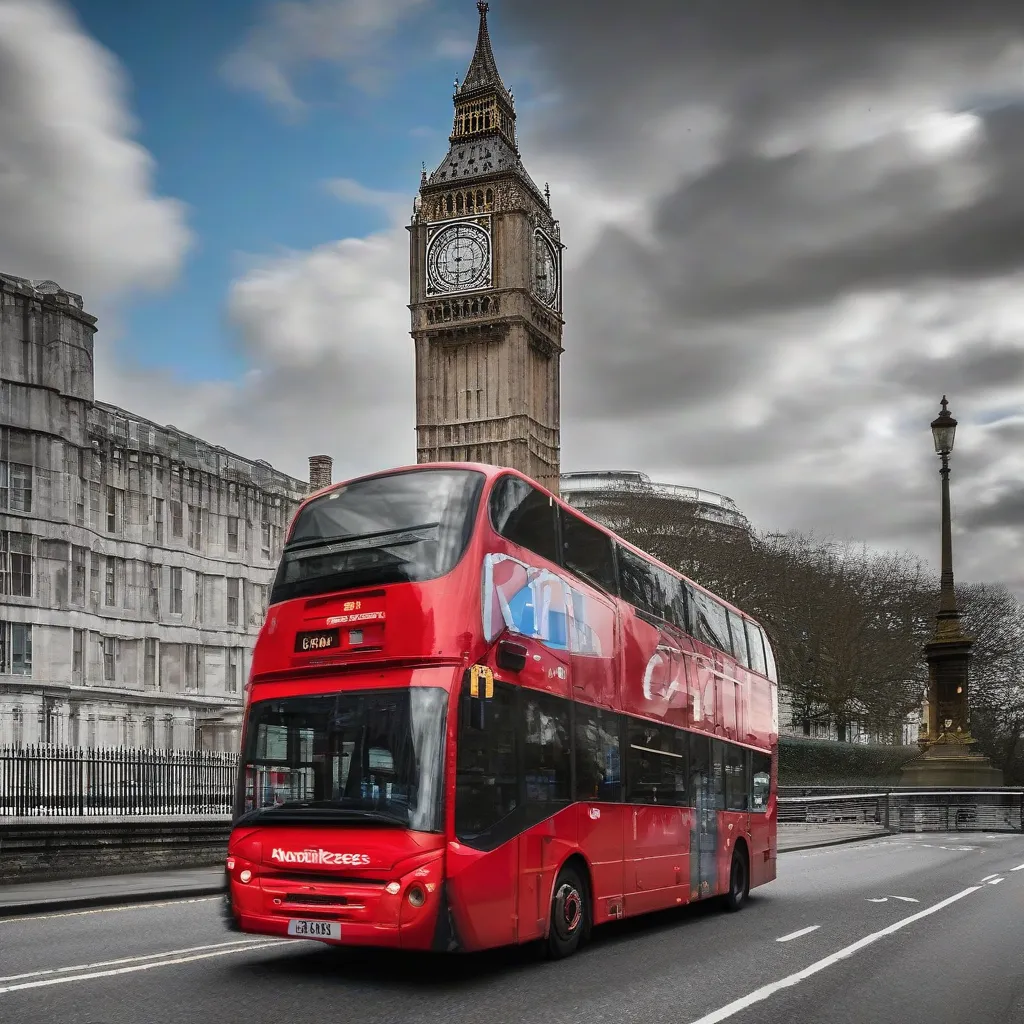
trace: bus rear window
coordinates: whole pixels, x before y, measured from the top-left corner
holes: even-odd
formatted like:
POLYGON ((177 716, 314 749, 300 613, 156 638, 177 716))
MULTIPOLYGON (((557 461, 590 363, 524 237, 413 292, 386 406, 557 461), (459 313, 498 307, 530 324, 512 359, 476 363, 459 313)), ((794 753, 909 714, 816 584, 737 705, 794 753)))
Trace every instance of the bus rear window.
POLYGON ((353 481, 312 501, 300 511, 284 551, 270 599, 271 604, 352 587, 431 580, 450 572, 462 557, 472 533, 485 476, 474 470, 414 470, 353 481))

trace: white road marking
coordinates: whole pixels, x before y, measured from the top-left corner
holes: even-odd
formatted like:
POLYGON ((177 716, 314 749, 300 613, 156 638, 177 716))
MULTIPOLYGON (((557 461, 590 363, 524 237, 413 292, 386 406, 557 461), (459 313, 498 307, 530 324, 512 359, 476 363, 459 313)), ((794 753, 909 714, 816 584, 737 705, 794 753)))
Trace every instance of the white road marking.
POLYGON ((258 950, 282 945, 282 940, 271 940, 207 951, 187 956, 182 956, 136 964, 129 966, 78 974, 67 975, 0 986, 0 995, 16 991, 45 987, 67 983, 115 976, 237 953, 258 950))
POLYGON ((254 938, 232 940, 160 952, 86 964, 39 970, 0 978, 0 983, 15 981, 34 977, 91 970, 102 967, 115 966, 189 953, 253 943, 254 938))
POLYGON ((915 903, 919 903, 920 901, 914 898, 907 897, 903 896, 890 896, 890 898, 906 902, 915 903))
POLYGON ((1022 864, 1018 866, 1011 869, 1013 871, 1019 871, 1024 870, 1024 864, 1022 864))
POLYGON ((7 917, 0 916, 0 925, 11 925, 25 922, 55 919, 135 910, 156 908, 214 901, 223 898, 218 896, 174 900, 162 902, 148 902, 52 913, 35 915, 18 915, 7 917))
POLYGON ((993 873, 984 877, 981 881, 983 882, 987 882, 991 879, 998 877, 998 873, 993 873))
POLYGON ((989 885, 997 885, 1005 879, 1002 877, 998 877, 988 882, 989 885))
POLYGON ((821 927, 819 925, 813 925, 776 939, 777 942, 786 942, 801 937, 814 931, 821 927))
POLYGON ((887 897, 882 897, 880 898, 867 898, 866 901, 874 903, 882 903, 887 902, 887 897))
POLYGON ((972 886, 932 906, 907 917, 885 928, 870 934, 798 972, 764 986, 696 1020, 691 1024, 718 1024, 757 1003, 765 1000, 778 991, 791 987, 848 957, 880 939, 945 908, 978 890, 981 886, 972 886))

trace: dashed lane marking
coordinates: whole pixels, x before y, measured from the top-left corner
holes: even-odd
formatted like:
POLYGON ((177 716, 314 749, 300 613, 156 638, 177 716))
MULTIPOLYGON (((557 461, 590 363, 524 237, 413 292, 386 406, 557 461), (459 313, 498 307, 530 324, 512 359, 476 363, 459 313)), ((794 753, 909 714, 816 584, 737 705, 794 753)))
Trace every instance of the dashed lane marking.
POLYGON ((820 928, 820 925, 812 925, 776 939, 777 942, 787 942, 799 938, 812 932, 820 928))
POLYGON ((1024 870, 1024 864, 1022 864, 1010 869, 1014 872, 1024 870))
POLYGON ((32 978, 93 970, 99 968, 116 966, 190 953, 242 945, 251 945, 254 939, 232 940, 179 949, 162 951, 150 954, 134 956, 86 964, 44 969, 0 978, 0 984, 32 978))
POLYGON ((184 956, 178 956, 104 970, 39 979, 0 986, 0 995, 8 994, 12 992, 116 976, 233 954, 253 951, 282 946, 282 940, 272 940, 205 951, 184 956))
POLYGON ((980 886, 972 886, 934 905, 900 920, 855 942, 795 973, 764 986, 696 1020, 691 1024, 717 1024, 768 998, 777 992, 797 985, 802 981, 853 955, 867 946, 928 916, 936 913, 979 890, 980 886))

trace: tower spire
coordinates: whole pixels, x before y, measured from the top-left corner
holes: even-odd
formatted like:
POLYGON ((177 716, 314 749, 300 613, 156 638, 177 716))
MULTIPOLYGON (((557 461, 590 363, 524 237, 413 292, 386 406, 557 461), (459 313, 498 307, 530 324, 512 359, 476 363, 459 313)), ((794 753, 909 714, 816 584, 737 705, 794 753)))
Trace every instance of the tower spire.
POLYGON ((489 36, 487 21, 487 13, 489 9, 489 3, 479 0, 477 6, 480 16, 478 35, 475 51, 461 86, 458 91, 458 96, 462 98, 471 93, 486 89, 494 89, 505 102, 511 104, 511 99, 498 71, 489 36))

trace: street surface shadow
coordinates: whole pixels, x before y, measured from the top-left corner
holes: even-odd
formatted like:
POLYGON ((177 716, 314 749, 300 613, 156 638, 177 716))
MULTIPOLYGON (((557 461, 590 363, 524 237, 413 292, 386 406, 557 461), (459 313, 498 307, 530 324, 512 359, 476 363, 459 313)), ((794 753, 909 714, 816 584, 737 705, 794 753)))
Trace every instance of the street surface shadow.
MULTIPOLYGON (((239 981, 272 979, 278 983, 311 981, 353 983, 369 987, 386 986, 392 993, 396 988, 407 988, 411 991, 438 990, 456 986, 462 989, 526 968, 545 969, 559 962, 547 960, 540 942, 468 954, 418 953, 368 948, 325 947, 310 950, 290 949, 275 957, 262 957, 257 961, 235 963, 225 968, 239 981)), ((594 930, 590 942, 568 961, 584 960, 592 951, 683 928, 710 917, 730 917, 717 900, 711 899, 678 908, 673 908, 603 925, 594 930)), ((755 911, 763 899, 752 895, 739 917, 755 911)))

